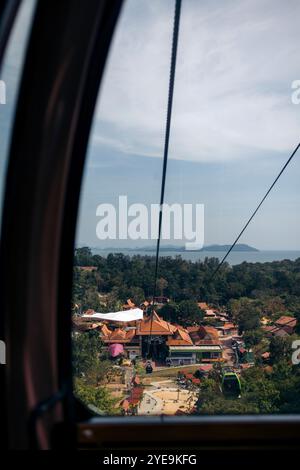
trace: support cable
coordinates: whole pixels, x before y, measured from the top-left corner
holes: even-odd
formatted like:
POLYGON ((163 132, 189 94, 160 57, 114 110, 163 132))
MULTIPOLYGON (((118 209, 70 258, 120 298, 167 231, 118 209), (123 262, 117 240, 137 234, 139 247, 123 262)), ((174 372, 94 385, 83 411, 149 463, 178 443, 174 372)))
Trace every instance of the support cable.
POLYGON ((212 281, 217 273, 240 238, 262 205, 277 182, 287 167, 290 163, 297 152, 300 146, 300 141, 290 156, 285 164, 282 168, 277 176, 258 205, 238 235, 233 243, 230 247, 227 252, 214 271, 212 275, 209 280, 209 284, 212 281))
POLYGON ((175 8, 173 28, 172 48, 171 57, 171 62, 169 84, 167 112, 164 148, 162 178, 161 188, 159 217, 158 232, 158 236, 156 246, 156 254, 155 265, 154 280, 152 302, 150 326, 150 334, 148 338, 147 356, 149 357, 152 334, 154 307, 154 300, 156 296, 157 286, 158 269, 162 222, 164 198, 168 157, 170 130, 172 113, 173 97, 175 77, 177 52, 179 30, 181 7, 181 0, 175 0, 175 8))

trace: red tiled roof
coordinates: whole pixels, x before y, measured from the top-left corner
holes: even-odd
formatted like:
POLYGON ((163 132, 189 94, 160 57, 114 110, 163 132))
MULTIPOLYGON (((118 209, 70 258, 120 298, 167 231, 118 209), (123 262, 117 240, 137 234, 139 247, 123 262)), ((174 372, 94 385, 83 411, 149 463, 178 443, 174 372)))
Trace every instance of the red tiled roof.
POLYGON ((185 374, 186 379, 190 379, 190 380, 194 378, 193 374, 189 373, 185 374))
POLYGON ((218 332, 214 327, 206 326, 201 326, 196 328, 191 331, 189 329, 189 333, 192 340, 195 345, 204 344, 210 345, 213 344, 220 344, 220 340, 219 337, 218 332))
POLYGON ((111 333, 111 329, 110 331, 106 324, 104 324, 101 329, 101 333, 105 336, 109 336, 111 333))
POLYGON ((197 332, 199 330, 199 326, 189 326, 185 329, 190 333, 193 332, 197 332))
POLYGON ((210 326, 206 326, 204 327, 208 335, 210 335, 212 338, 219 339, 218 330, 215 328, 210 326))
POLYGON ((201 383, 200 379, 194 377, 192 380, 193 383, 196 384, 200 384, 201 383))
POLYGON ((126 330, 119 328, 115 330, 112 331, 104 324, 101 329, 101 336, 102 340, 106 343, 130 343, 133 339, 136 333, 135 329, 126 330))
POLYGON ((272 331, 276 330, 278 329, 274 326, 271 326, 265 325, 267 326, 262 326, 261 329, 267 332, 274 332, 272 331))
POLYGON ((205 310, 209 309, 209 307, 206 302, 198 302, 198 307, 203 310, 205 310))
POLYGON ((176 346, 185 345, 189 346, 189 345, 193 346, 193 342, 188 332, 182 328, 178 327, 177 328, 173 336, 173 337, 168 339, 167 344, 169 346, 176 346))
POLYGON ((281 328, 277 326, 262 326, 262 331, 263 329, 266 333, 270 333, 272 335, 281 337, 283 336, 287 336, 288 334, 288 333, 285 329, 285 327, 287 327, 290 325, 285 325, 281 328))
POLYGON ((176 327, 172 325, 168 322, 159 317, 155 310, 153 313, 153 317, 152 322, 150 315, 148 318, 141 320, 138 324, 137 331, 137 335, 149 335, 151 331, 152 335, 172 335, 176 331, 176 327))
POLYGON ((289 335, 285 329, 281 328, 278 328, 274 329, 274 330, 272 334, 275 336, 280 337, 289 336, 289 335))
POLYGON ((234 324, 232 323, 226 323, 220 328, 227 329, 234 329, 236 328, 234 324))
POLYGON ((110 340, 122 340, 126 338, 126 331, 120 328, 119 328, 115 330, 110 334, 110 340))
POLYGON ((120 327, 114 330, 110 330, 106 324, 103 324, 101 328, 101 336, 104 342, 109 343, 129 343, 133 341, 138 341, 138 336, 149 335, 149 334, 156 335, 169 336, 166 343, 170 346, 190 346, 200 344, 220 344, 218 332, 213 326, 200 326, 184 328, 179 325, 174 325, 164 320, 154 311, 152 322, 150 316, 145 319, 136 322, 136 328, 128 329, 124 327, 120 327))
POLYGON ((191 344, 193 344, 191 339, 187 331, 181 328, 178 328, 177 331, 178 334, 182 340, 187 342, 191 344))
POLYGON ((288 326, 292 328, 296 326, 297 321, 296 318, 295 318, 288 316, 282 316, 274 323, 277 325, 284 326, 288 326))
POLYGON ((215 317, 216 316, 216 312, 215 314, 214 310, 210 309, 206 309, 208 310, 205 310, 205 315, 207 316, 211 316, 215 317))

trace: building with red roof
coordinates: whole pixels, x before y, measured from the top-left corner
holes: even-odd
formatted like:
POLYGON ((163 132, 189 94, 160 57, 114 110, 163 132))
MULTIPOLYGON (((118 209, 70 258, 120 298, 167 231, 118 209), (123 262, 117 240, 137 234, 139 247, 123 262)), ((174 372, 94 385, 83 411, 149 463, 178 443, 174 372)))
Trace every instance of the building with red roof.
POLYGON ((289 334, 293 334, 294 333, 297 322, 296 318, 289 316, 281 316, 275 323, 276 326, 284 330, 285 332, 289 334))
POLYGON ((208 304, 205 302, 198 302, 198 307, 202 310, 208 310, 209 308, 208 304))
POLYGON ((222 348, 219 341, 218 332, 215 328, 208 326, 201 326, 185 328, 179 325, 174 325, 163 319, 154 311, 152 317, 150 316, 136 322, 136 327, 118 327, 114 329, 110 328, 105 324, 102 325, 100 335, 103 342, 108 345, 113 344, 122 344, 130 359, 137 357, 145 356, 148 351, 150 345, 152 355, 159 361, 163 362, 168 358, 170 364, 176 365, 181 364, 194 364, 198 362, 205 362, 222 360, 222 348))
POLYGON ((223 322, 225 323, 221 326, 217 327, 217 330, 220 331, 223 336, 229 336, 236 335, 238 332, 236 325, 230 322, 223 322))

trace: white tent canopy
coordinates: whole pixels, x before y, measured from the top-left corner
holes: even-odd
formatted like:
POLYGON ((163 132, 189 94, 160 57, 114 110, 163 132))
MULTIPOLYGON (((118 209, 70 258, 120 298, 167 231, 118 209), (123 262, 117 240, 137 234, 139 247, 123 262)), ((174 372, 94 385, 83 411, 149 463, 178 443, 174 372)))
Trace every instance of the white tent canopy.
POLYGON ((91 315, 83 315, 83 318, 96 319, 106 320, 113 321, 122 322, 126 322, 143 319, 143 310, 142 310, 138 308, 134 308, 136 309, 131 309, 126 311, 122 311, 106 313, 95 313, 91 315))

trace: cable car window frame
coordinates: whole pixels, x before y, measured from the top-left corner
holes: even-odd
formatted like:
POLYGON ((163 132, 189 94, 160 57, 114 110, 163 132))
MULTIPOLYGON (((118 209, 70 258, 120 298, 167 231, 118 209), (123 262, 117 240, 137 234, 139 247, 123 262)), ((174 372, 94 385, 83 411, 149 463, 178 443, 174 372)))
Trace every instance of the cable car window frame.
MULTIPOLYGON (((53 416, 52 424, 61 421, 55 442, 59 447, 59 437, 68 432, 72 437, 70 447, 132 446, 149 444, 157 447, 159 438, 162 448, 171 443, 183 446, 215 446, 219 445, 238 446, 247 442, 248 446, 300 445, 300 416, 267 416, 167 417, 103 418, 87 419, 89 415, 77 403, 72 393, 71 338, 71 298, 74 242, 81 181, 87 146, 95 104, 113 31, 122 5, 122 1, 92 0, 85 4, 81 21, 76 17, 80 8, 78 0, 66 0, 60 11, 64 24, 59 23, 53 36, 53 24, 57 19, 57 6, 43 0, 38 5, 28 50, 13 134, 6 188, 3 221, 1 253, 1 307, 5 317, 5 330, 12 367, 6 370, 6 391, 11 407, 17 397, 12 387, 15 379, 23 392, 28 390, 22 373, 21 364, 13 370, 17 360, 25 350, 27 328, 36 323, 35 335, 40 333, 45 341, 45 355, 49 369, 41 372, 43 377, 54 377, 52 392, 64 390, 61 411, 53 416), (24 239, 16 246, 18 239, 17 228, 20 222, 17 206, 21 197, 29 211, 22 219, 26 233, 24 239), (41 302, 39 311, 33 288, 41 288, 44 294, 46 287, 51 288, 54 299, 38 297, 41 302), (77 47, 82 63, 78 63, 65 53, 77 47), (59 110, 53 115, 63 127, 63 134, 48 117, 54 109, 59 110), (23 158, 24 152, 31 152, 25 155, 32 171, 26 173, 23 158), (15 282, 25 282, 20 286, 19 297, 14 295, 15 282), (28 109, 33 109, 30 123, 26 122, 28 109), (72 76, 74 81, 70 89, 67 82, 72 76), (60 182, 58 194, 54 194, 57 182, 60 182), (34 197, 37 190, 40 197, 38 201, 34 197), (39 78, 40 89, 34 88, 39 78), (83 28, 78 38, 79 25, 83 28), (24 318, 20 318, 20 305, 24 318), (51 327, 47 330, 46 318, 51 327), (50 55, 58 51, 57 57, 50 55), (41 130, 37 140, 37 129, 41 130), (51 253, 45 253, 46 247, 51 253), (38 102, 38 109, 33 108, 38 102)), ((10 408, 9 441, 12 446, 28 446, 24 428, 18 429, 20 417, 28 420, 28 410, 21 400, 18 409, 10 408)), ((43 358, 34 358, 35 351, 31 349, 28 356, 40 372, 44 365, 43 358)), ((34 402, 37 407, 40 401, 51 398, 42 394, 46 390, 37 386, 34 402)), ((45 445, 42 432, 38 437, 38 446, 45 445)), ((53 413, 53 409, 49 406, 46 412, 53 413)), ((64 449, 68 445, 64 438, 64 449)))

